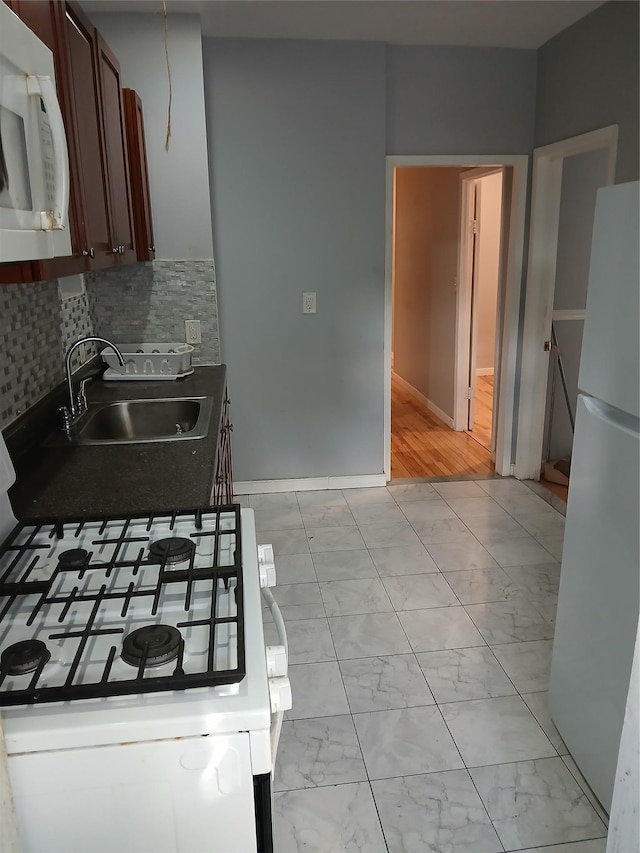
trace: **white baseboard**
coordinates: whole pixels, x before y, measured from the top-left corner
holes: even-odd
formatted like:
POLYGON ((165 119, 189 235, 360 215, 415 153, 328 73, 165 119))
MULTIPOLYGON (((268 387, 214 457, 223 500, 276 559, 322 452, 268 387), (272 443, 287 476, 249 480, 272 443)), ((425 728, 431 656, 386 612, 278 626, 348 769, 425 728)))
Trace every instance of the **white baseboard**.
POLYGON ((413 396, 422 403, 441 420, 452 429, 454 425, 453 418, 447 414, 429 399, 395 372, 393 374, 394 379, 405 391, 413 396))
POLYGON ((319 490, 378 487, 387 485, 387 478, 385 474, 374 474, 370 475, 354 475, 308 478, 287 479, 256 481, 242 481, 234 483, 234 493, 237 495, 319 490))
POLYGON ((490 368, 480 368, 476 369, 476 376, 493 376, 494 374, 494 368, 492 367, 490 368))

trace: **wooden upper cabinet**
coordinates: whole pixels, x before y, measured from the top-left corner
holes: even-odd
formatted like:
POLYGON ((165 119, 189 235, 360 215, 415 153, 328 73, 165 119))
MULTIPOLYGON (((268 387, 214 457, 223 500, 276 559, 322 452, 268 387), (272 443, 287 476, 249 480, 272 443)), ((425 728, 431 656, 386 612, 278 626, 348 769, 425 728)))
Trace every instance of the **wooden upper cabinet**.
POLYGON ((148 174, 142 101, 134 89, 122 89, 125 114, 125 124, 128 158, 132 190, 135 246, 138 261, 146 261, 153 260, 155 253, 148 174))
POLYGON ((150 249, 153 245, 143 130, 140 117, 141 142, 135 159, 143 163, 144 180, 141 188, 137 179, 133 199, 119 62, 76 0, 9 0, 8 5, 54 53, 57 90, 66 131, 70 164, 70 192, 69 213, 72 253, 69 257, 0 265, 0 283, 33 281, 126 264, 153 257, 150 249), (137 255, 134 240, 134 213, 141 208, 147 234, 140 246, 146 246, 146 256, 141 248, 137 255))
POLYGON ((102 124, 106 166, 109 188, 108 200, 113 254, 122 263, 134 263, 136 259, 133 237, 133 222, 129 173, 124 122, 124 114, 119 64, 115 56, 96 29, 96 44, 101 97, 99 102, 102 109, 102 124))

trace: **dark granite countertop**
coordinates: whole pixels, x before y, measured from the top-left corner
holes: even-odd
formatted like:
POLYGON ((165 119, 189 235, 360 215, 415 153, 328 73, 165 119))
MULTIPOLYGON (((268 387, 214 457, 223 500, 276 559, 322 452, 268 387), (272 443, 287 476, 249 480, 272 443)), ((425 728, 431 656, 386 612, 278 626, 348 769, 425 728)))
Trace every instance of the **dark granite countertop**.
POLYGON ((214 403, 207 437, 199 439, 130 445, 47 446, 41 442, 14 461, 18 480, 9 492, 15 515, 19 518, 76 516, 144 512, 156 509, 179 508, 208 505, 213 481, 217 442, 226 377, 226 366, 196 367, 192 375, 173 381, 94 381, 87 386, 88 402, 160 397, 213 396, 214 403))

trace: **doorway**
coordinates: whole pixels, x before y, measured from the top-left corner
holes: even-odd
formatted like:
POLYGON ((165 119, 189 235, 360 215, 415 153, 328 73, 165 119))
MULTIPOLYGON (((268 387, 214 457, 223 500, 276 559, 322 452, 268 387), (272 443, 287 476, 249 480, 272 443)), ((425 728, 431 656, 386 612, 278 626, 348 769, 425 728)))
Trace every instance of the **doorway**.
MULTIPOLYGON (((523 246, 527 156, 499 157, 387 157, 387 292, 385 318, 385 453, 387 477, 448 476, 490 472, 494 467, 490 457, 493 447, 496 473, 510 475, 513 426, 515 370, 523 246), (474 365, 471 383, 470 362, 473 353, 478 360, 479 302, 464 288, 458 263, 463 173, 475 180, 466 183, 476 189, 481 176, 497 175, 500 183, 505 225, 498 253, 503 284, 501 304, 496 312, 497 298, 493 302, 493 363, 474 365), (403 167, 435 167, 411 169, 414 173, 430 174, 441 200, 430 214, 423 210, 419 216, 430 217, 439 242, 426 247, 422 258, 417 259, 415 274, 436 280, 419 293, 401 294, 403 321, 401 329, 394 321, 394 303, 399 295, 394 288, 397 255, 394 250, 396 211, 396 178, 403 167), (493 406, 494 393, 490 394, 489 416, 484 447, 473 435, 481 425, 477 391, 475 404, 465 397, 465 415, 458 399, 458 378, 464 374, 467 393, 485 375, 494 381, 500 406, 493 406), (391 447, 398 448, 398 434, 391 435, 392 392, 395 408, 409 425, 404 448, 410 457, 428 456, 428 461, 441 469, 409 474, 404 466, 391 466, 391 447), (454 185, 454 203, 441 201, 444 185, 454 185), (460 308, 466 297, 469 301, 465 332, 460 308), (417 356, 407 370, 407 349, 421 350, 417 356), (427 322, 423 310, 429 308, 427 322)), ((480 205, 481 189, 476 198, 480 205)))

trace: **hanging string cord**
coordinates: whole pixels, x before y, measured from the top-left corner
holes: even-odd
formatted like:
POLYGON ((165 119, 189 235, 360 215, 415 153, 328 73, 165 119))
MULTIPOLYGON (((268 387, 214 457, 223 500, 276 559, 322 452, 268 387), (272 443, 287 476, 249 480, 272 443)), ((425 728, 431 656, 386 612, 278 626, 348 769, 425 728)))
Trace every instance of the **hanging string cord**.
POLYGON ((172 82, 171 71, 168 48, 168 14, 166 6, 166 0, 163 0, 164 36, 165 55, 168 75, 169 99, 168 103, 167 126, 165 145, 165 151, 169 151, 169 140, 171 136, 171 121, 172 99, 172 82))

